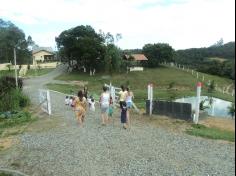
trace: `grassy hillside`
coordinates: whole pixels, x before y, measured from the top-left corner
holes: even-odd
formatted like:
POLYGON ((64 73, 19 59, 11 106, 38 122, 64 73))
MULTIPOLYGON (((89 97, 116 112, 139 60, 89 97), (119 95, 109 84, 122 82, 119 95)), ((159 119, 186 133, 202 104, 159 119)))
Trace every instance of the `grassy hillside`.
MULTIPOLYGON (((147 97, 147 87, 148 83, 154 83, 154 99, 169 99, 181 97, 191 96, 195 95, 195 86, 198 81, 191 73, 184 72, 180 70, 164 67, 160 68, 152 69, 146 69, 142 72, 132 72, 128 73, 114 74, 111 76, 99 73, 94 76, 90 76, 86 73, 79 73, 75 72, 68 74, 63 74, 55 79, 67 81, 76 81, 74 80, 84 81, 88 82, 88 88, 91 93, 98 95, 101 93, 103 84, 105 83, 109 84, 110 82, 114 85, 118 87, 123 84, 124 85, 128 85, 135 94, 135 102, 141 106, 144 106, 144 101, 147 97), (173 84, 173 88, 168 90, 168 88, 171 83, 173 84)), ((48 87, 52 89, 67 93, 73 91, 77 91, 83 87, 76 86, 64 85, 54 84, 49 84, 48 87)), ((204 74, 206 81, 210 80, 214 80, 219 86, 223 86, 232 84, 234 82, 232 80, 215 76, 204 74)), ((216 92, 211 95, 213 96, 232 101, 234 101, 234 97, 216 92)), ((203 87, 203 95, 208 95, 205 84, 203 87)))

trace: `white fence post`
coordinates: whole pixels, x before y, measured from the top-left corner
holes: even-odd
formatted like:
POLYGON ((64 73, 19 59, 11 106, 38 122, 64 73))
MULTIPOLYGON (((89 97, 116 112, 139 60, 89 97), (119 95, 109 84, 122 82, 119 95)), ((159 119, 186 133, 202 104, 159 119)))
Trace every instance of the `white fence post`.
POLYGON ((152 109, 153 103, 153 84, 149 84, 148 87, 148 99, 150 102, 149 111, 149 115, 152 115, 152 111, 153 107, 152 109))
POLYGON ((199 116, 200 106, 199 108, 200 104, 200 100, 201 92, 202 83, 200 82, 198 82, 197 85, 197 91, 196 104, 195 111, 195 115, 193 120, 195 124, 198 124, 199 116))

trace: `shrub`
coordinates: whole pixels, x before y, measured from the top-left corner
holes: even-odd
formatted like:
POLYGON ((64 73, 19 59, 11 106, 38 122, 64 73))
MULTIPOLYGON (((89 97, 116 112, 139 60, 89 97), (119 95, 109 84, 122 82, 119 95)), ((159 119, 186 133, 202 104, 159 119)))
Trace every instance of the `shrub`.
POLYGON ((168 89, 170 89, 174 88, 174 87, 176 83, 175 82, 171 82, 170 84, 169 82, 168 89))
POLYGON ((0 129, 3 128, 5 128, 15 126, 21 124, 28 123, 26 122, 32 121, 32 117, 30 113, 26 111, 18 111, 20 112, 11 113, 9 117, 3 119, 3 116, 0 116, 0 129))
MULTIPOLYGON (((1 77, 0 80, 0 97, 4 95, 6 93, 16 88, 15 82, 15 78, 10 76, 3 76, 5 77, 1 77)), ((22 89, 23 85, 23 83, 22 79, 18 78, 18 88, 21 89, 22 89)))
POLYGON ((22 108, 26 107, 30 102, 28 98, 28 97, 23 94, 21 88, 22 90, 23 83, 21 79, 20 78, 18 82, 19 84, 19 88, 16 88, 15 83, 15 79, 11 77, 4 77, 0 78, 0 112, 4 112, 8 111, 19 110, 22 108))

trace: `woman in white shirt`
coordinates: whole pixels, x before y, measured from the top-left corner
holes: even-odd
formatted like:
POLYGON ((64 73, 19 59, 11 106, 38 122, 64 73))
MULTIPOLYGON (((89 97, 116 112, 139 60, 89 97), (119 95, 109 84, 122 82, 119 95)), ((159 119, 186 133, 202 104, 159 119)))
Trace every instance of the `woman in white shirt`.
POLYGON ((106 125, 108 122, 108 113, 110 101, 110 95, 108 91, 107 92, 108 88, 104 86, 103 89, 103 93, 101 94, 99 102, 100 102, 101 114, 102 121, 102 125, 106 125))

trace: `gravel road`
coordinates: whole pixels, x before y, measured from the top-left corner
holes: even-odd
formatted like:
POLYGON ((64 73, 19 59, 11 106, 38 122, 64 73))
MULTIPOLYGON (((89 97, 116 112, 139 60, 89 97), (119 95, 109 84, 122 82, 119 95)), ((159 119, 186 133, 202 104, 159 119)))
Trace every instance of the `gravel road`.
MULTIPOLYGON (((231 143, 204 139, 191 136, 180 133, 172 133, 160 128, 145 124, 141 121, 137 119, 132 119, 132 128, 129 130, 122 129, 116 114, 113 120, 114 122, 105 127, 100 125, 99 112, 97 108, 95 113, 89 112, 86 119, 85 125, 82 129, 77 126, 74 116, 70 108, 64 106, 64 95, 55 93, 51 93, 53 114, 52 120, 59 121, 60 125, 49 130, 38 132, 27 132, 19 136, 19 140, 18 145, 4 153, 0 154, 0 167, 14 169, 18 170, 32 176, 133 176, 197 176, 230 176, 235 175, 235 143, 231 143)), ((26 81, 26 91, 33 99, 34 103, 37 103, 36 89, 42 87, 46 82, 50 82, 57 75, 65 69, 59 68, 54 72, 46 76, 26 81)))

